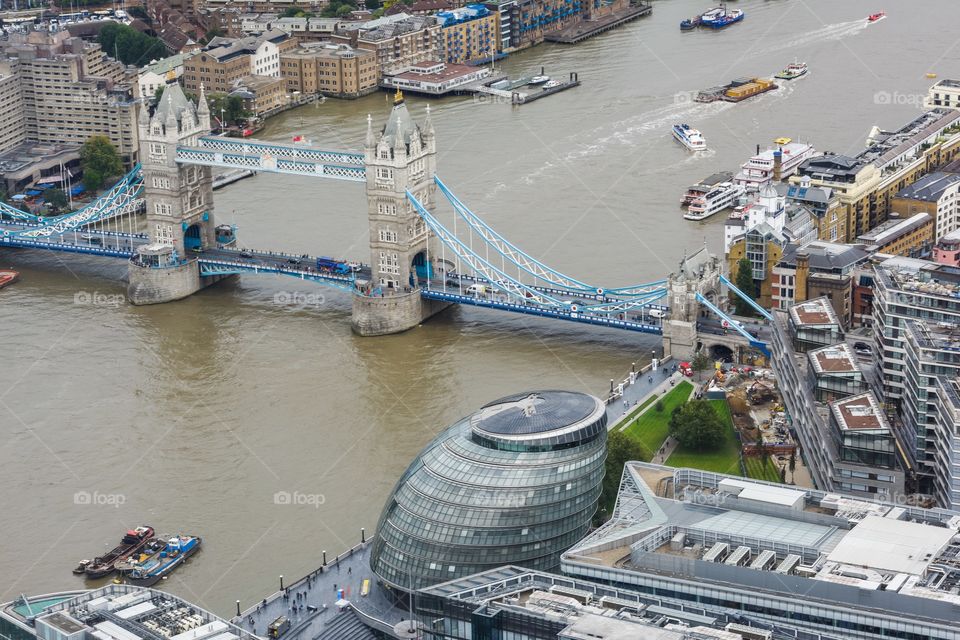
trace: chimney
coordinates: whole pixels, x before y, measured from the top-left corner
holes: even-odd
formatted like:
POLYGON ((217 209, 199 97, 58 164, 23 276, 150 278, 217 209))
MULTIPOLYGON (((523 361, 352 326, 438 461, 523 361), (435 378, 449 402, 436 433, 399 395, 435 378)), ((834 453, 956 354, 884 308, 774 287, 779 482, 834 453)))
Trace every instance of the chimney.
POLYGON ((773 182, 776 183, 780 183, 782 176, 782 152, 779 148, 774 151, 773 182))

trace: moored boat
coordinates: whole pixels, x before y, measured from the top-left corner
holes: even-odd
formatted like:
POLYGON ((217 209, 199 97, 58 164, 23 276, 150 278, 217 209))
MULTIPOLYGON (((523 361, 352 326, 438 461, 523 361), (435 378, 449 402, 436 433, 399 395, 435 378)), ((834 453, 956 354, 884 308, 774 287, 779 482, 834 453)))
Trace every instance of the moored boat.
POLYGON ((101 578, 113 573, 117 561, 124 560, 144 547, 148 541, 154 534, 153 528, 149 526, 141 526, 126 532, 119 545, 107 553, 86 564, 84 571, 88 578, 94 579, 101 578))
POLYGON ((551 78, 547 75, 536 75, 531 78, 529 84, 534 85, 547 83, 551 78))
POLYGON ((672 133, 674 138, 688 149, 692 151, 706 150, 706 143, 704 138, 700 131, 685 124, 675 124, 672 128, 672 133))
POLYGON ((796 79, 806 74, 808 69, 807 64, 803 62, 796 62, 789 64, 786 68, 775 75, 775 77, 779 79, 790 80, 796 79))
POLYGON ((680 26, 681 31, 687 31, 692 30, 701 25, 701 16, 695 16, 695 17, 681 21, 680 26))
POLYGON ((738 200, 745 192, 744 186, 730 182, 725 182, 718 185, 707 193, 692 200, 687 211, 683 217, 688 220, 698 221, 703 220, 723 210, 736 205, 738 200))
POLYGON ((706 27, 714 29, 721 29, 743 20, 745 16, 744 10, 736 9, 728 11, 725 3, 721 3, 720 7, 708 10, 700 16, 700 25, 706 27))
POLYGON ((162 549, 132 568, 126 577, 126 582, 132 584, 140 586, 151 586, 165 578, 191 555, 199 549, 202 540, 199 536, 179 535, 168 539, 162 549))
POLYGON ((734 178, 734 182, 743 185, 748 192, 758 191, 764 185, 775 179, 783 180, 792 175, 803 161, 818 154, 813 146, 807 143, 792 141, 788 138, 779 138, 775 140, 776 147, 761 152, 758 145, 756 154, 741 165, 741 169, 734 178))
POLYGON ((15 282, 19 279, 19 273, 15 271, 11 270, 2 270, 0 273, 0 289, 6 286, 15 282))
POLYGON ((118 560, 114 565, 115 570, 122 575, 129 573, 138 565, 145 562, 155 555, 164 550, 167 544, 167 536, 162 536, 150 538, 142 549, 122 560, 118 560))
POLYGON ((554 88, 559 86, 563 83, 562 82, 557 80, 550 80, 543 84, 543 89, 549 89, 554 88))

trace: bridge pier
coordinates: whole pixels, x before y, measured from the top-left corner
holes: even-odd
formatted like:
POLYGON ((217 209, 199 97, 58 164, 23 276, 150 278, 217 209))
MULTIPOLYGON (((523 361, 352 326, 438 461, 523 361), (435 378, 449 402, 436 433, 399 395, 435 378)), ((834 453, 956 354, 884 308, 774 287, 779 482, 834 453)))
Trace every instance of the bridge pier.
POLYGON ((360 336, 379 336, 400 333, 417 326, 425 320, 450 306, 448 302, 421 298, 419 290, 407 293, 377 297, 354 294, 352 312, 352 330, 360 336))

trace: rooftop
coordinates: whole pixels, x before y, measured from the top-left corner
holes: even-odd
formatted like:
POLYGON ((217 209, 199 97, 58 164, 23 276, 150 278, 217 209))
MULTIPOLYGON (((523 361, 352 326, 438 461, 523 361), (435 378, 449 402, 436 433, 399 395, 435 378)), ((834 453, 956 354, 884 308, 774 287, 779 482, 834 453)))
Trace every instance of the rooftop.
POLYGON ((960 110, 941 108, 937 108, 925 112, 899 129, 891 132, 879 130, 872 135, 872 144, 857 156, 858 160, 871 163, 882 169, 915 147, 929 141, 943 130, 960 120, 960 110))
POLYGON ((954 173, 940 172, 935 172, 926 175, 897 193, 895 197, 930 202, 937 202, 946 190, 960 182, 960 175, 954 173))
MULTIPOLYGON (((857 241, 878 247, 882 247, 909 233, 933 221, 928 213, 922 212, 905 219, 897 218, 891 218, 858 237, 857 241)), ((960 181, 960 175, 957 180, 960 181)))
POLYGON ((901 257, 892 257, 880 263, 876 269, 878 279, 889 288, 932 296, 956 299, 960 297, 960 269, 926 260, 901 257))
POLYGON ((826 154, 805 160, 798 169, 798 174, 829 180, 833 178, 846 178, 851 179, 866 166, 867 162, 859 158, 835 154, 826 154))
POLYGON ((820 240, 816 240, 802 245, 790 244, 786 248, 778 264, 786 266, 796 266, 798 257, 806 256, 811 273, 833 273, 839 275, 844 275, 852 268, 866 261, 870 255, 870 251, 861 246, 836 243, 820 240))
POLYGON ((563 391, 539 391, 508 396, 486 405, 476 414, 472 422, 473 430, 500 435, 530 435, 568 429, 586 420, 598 411, 598 400, 592 396, 580 393, 563 391))
POLYGON ((788 310, 795 325, 802 326, 818 326, 841 325, 832 306, 825 297, 815 299, 795 304, 788 310))
POLYGON ((881 406, 872 392, 868 392, 829 403, 834 416, 841 430, 850 431, 889 431, 890 428, 881 406))
POLYGON ((844 537, 828 556, 828 560, 849 565, 920 576, 931 562, 947 545, 957 533, 949 528, 937 527, 875 515, 868 515, 844 537))
POLYGON ((850 346, 846 342, 835 345, 821 348, 809 352, 808 356, 814 368, 817 373, 854 373, 860 370, 850 346))

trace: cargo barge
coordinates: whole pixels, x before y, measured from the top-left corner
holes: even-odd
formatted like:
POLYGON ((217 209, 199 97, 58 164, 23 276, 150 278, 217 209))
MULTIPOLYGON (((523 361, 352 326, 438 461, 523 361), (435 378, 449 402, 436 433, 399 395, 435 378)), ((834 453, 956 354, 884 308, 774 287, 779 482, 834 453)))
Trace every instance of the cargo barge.
POLYGON ((744 100, 778 88, 771 79, 745 77, 736 79, 725 85, 703 90, 697 94, 694 101, 705 103, 718 101, 739 102, 744 100))

